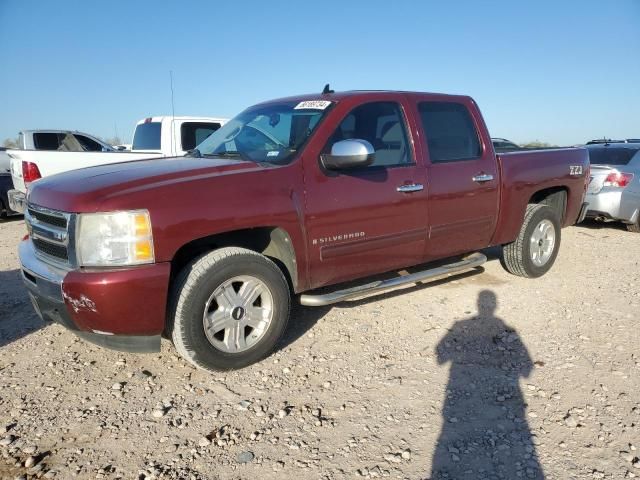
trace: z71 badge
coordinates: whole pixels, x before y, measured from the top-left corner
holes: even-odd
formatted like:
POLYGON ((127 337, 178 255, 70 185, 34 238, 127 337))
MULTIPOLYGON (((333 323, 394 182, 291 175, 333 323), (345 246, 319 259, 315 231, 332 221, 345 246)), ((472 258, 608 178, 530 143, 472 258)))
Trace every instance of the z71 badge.
POLYGON ((580 165, 572 165, 568 168, 570 168, 570 175, 573 176, 581 176, 583 173, 583 167, 580 165))

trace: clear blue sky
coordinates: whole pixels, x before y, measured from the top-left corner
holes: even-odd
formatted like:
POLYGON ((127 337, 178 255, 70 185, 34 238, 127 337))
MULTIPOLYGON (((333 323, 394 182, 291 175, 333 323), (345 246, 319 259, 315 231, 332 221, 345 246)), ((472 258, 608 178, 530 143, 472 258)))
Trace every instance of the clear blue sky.
POLYGON ((327 81, 336 89, 397 89, 470 94, 478 101, 493 136, 503 136, 519 142, 538 140, 567 145, 598 137, 640 137, 640 0, 517 0, 377 1, 192 1, 58 1, 0 0, 0 142, 26 128, 73 128, 105 137, 114 136, 116 126, 124 142, 129 140, 136 120, 147 116, 170 113, 169 70, 173 70, 176 114, 230 116, 258 101, 298 93, 319 92, 327 81))

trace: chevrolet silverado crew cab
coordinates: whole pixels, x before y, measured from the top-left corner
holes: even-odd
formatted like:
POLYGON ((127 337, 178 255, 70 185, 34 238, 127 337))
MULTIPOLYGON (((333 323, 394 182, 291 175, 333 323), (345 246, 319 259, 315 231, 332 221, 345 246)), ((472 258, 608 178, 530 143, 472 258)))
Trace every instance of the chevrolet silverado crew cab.
POLYGON ((293 296, 308 307, 329 304, 478 267, 487 259, 479 250, 495 245, 503 247, 505 269, 516 275, 535 278, 549 271, 558 254, 562 227, 572 225, 582 216, 589 167, 587 151, 579 148, 496 154, 477 104, 470 97, 408 92, 331 92, 327 88, 323 94, 291 97, 258 104, 237 115, 185 157, 135 161, 76 170, 33 183, 25 216, 29 234, 19 247, 23 278, 38 313, 46 319, 57 321, 86 339, 110 348, 142 352, 159 350, 162 335, 171 339, 179 353, 195 366, 211 370, 238 368, 262 359, 273 350, 287 326, 293 296), (347 288, 339 284, 451 257, 450 261, 406 275, 368 281, 347 288))
POLYGON ((61 131, 25 131, 20 133, 21 150, 9 150, 8 154, 11 158, 11 171, 14 187, 8 195, 11 208, 22 213, 24 211, 26 194, 29 184, 44 177, 75 169, 134 160, 184 155, 227 121, 223 118, 158 116, 143 119, 138 122, 134 131, 132 149, 124 151, 108 146, 94 137, 79 132, 61 131))

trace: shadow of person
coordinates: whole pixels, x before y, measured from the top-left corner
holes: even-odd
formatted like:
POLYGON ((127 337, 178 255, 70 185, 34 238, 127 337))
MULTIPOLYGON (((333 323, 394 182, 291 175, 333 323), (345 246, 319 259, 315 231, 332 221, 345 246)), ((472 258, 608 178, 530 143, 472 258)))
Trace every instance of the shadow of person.
POLYGON ((529 428, 525 415, 526 404, 519 386, 519 377, 529 377, 533 364, 527 350, 516 332, 495 315, 498 300, 492 291, 484 290, 478 296, 478 316, 456 322, 436 348, 439 365, 451 362, 450 372, 443 411, 443 425, 433 457, 431 480, 494 479, 544 479, 544 474, 536 453, 533 436, 529 428))

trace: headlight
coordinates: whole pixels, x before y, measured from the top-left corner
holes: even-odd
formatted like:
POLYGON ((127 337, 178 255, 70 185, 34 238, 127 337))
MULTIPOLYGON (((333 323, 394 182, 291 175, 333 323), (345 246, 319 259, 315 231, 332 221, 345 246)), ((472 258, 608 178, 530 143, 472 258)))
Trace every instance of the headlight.
POLYGON ((83 214, 78 215, 77 233, 76 237, 77 241, 76 249, 78 257, 78 261, 81 266, 121 266, 154 263, 154 254, 151 224, 148 211, 144 210, 107 213, 83 214))

